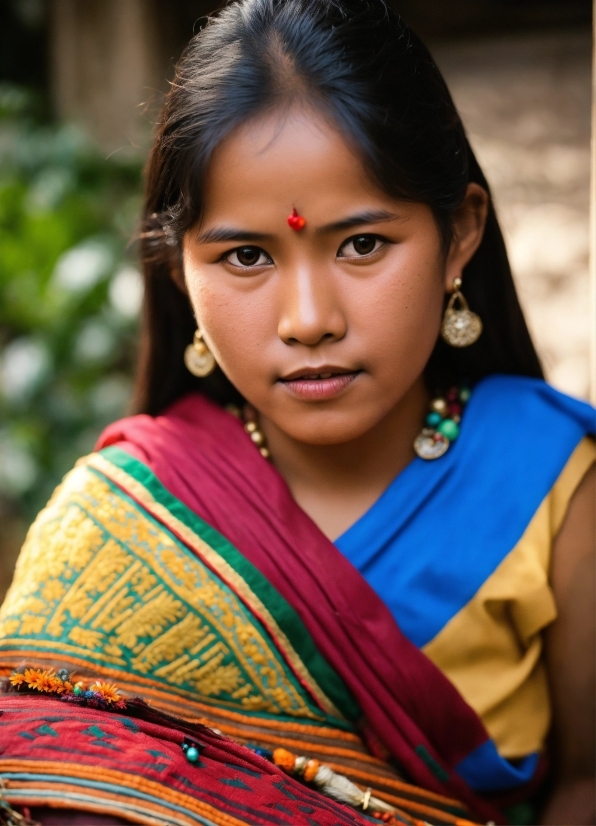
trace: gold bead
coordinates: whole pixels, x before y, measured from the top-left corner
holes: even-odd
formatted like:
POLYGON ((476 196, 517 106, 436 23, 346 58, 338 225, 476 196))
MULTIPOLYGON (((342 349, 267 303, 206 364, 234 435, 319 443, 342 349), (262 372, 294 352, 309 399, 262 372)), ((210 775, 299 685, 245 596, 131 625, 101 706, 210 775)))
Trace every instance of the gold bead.
POLYGON ((257 429, 257 426, 255 422, 251 421, 250 421, 245 424, 245 430, 250 434, 254 433, 257 429))
POLYGON ((263 458, 268 459, 270 458, 270 452, 268 448, 264 446, 260 447, 260 452, 263 457, 263 458))
POLYGON ((431 401, 430 406, 432 410, 438 413, 443 416, 447 413, 447 404, 444 398, 436 398, 431 401))
POLYGON ((461 421, 461 417, 459 414, 455 414, 450 418, 457 424, 459 424, 461 421))
POLYGON ((254 443, 259 446, 263 445, 264 441, 264 437, 262 433, 258 430, 254 430, 251 434, 251 438, 254 443))

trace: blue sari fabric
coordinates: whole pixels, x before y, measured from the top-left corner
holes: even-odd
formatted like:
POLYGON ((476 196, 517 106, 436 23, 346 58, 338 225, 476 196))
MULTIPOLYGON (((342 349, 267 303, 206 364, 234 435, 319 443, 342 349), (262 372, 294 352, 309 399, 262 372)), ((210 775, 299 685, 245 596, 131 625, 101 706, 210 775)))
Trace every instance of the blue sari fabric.
MULTIPOLYGON (((428 462, 416 457, 398 476, 366 514, 335 541, 336 547, 349 559, 388 606, 403 633, 420 648, 428 644, 471 599, 518 542, 542 501, 548 494, 580 440, 596 431, 596 413, 590 405, 564 395, 540 380, 511 376, 490 376, 476 386, 462 418, 460 437, 440 459, 428 462)), ((473 788, 482 792, 513 788, 530 780, 539 759, 535 753, 514 764, 500 757, 491 739, 462 762, 458 771, 473 788)))

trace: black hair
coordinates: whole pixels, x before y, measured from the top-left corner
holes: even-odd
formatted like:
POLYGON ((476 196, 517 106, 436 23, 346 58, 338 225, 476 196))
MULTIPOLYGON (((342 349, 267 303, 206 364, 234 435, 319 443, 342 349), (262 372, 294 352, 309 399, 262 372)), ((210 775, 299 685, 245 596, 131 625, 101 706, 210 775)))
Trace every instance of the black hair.
MULTIPOLYGON (((241 401, 236 390, 219 369, 205 380, 192 376, 183 365, 183 353, 196 327, 188 297, 177 287, 171 271, 180 267, 181 238, 201 217, 202 182, 214 149, 235 127, 263 113, 288 106, 297 98, 323 110, 355 148, 376 184, 393 198, 426 203, 432 210, 444 243, 450 242, 452 213, 462 202, 470 181, 490 190, 472 150, 447 86, 426 47, 385 0, 236 0, 211 19, 190 42, 178 63, 174 82, 166 98, 146 172, 146 194, 141 237, 141 254, 145 275, 145 302, 135 408, 155 415, 182 394, 197 388, 221 403, 241 401)), ((485 330, 478 341, 466 349, 453 349, 439 338, 427 366, 426 377, 431 391, 465 379, 473 382, 494 372, 542 377, 542 370, 518 301, 501 231, 491 199, 483 240, 464 272, 464 291, 471 308, 481 316, 485 330)))

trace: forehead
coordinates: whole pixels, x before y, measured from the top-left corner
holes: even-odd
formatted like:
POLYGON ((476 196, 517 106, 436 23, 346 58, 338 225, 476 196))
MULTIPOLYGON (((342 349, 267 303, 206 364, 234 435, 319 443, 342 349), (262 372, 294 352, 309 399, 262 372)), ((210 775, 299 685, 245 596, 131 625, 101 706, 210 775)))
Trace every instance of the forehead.
POLYGON ((253 209, 258 205, 287 210, 294 206, 303 211, 345 208, 346 203, 374 197, 385 203, 388 199, 374 185, 357 153, 335 125, 314 110, 296 107, 285 113, 272 113, 244 124, 228 137, 216 150, 209 166, 204 191, 204 219, 232 209, 236 212, 244 205, 253 209))

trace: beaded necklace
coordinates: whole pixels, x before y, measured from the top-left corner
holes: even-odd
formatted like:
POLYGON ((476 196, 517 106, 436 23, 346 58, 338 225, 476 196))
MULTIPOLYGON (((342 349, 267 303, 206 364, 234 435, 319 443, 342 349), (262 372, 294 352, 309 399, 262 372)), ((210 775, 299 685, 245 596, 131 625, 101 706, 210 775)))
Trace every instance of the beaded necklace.
POLYGON ((436 396, 430 403, 430 410, 425 419, 425 426, 415 440, 413 446, 417 455, 424 460, 433 460, 439 458, 446 453, 451 443, 458 438, 462 413, 471 395, 470 389, 465 386, 458 388, 453 386, 444 396, 436 396))
MULTIPOLYGON (((451 443, 458 438, 462 413, 471 395, 471 391, 466 385, 450 388, 444 396, 438 395, 431 400, 424 427, 414 441, 413 448, 419 457, 428 461, 438 459, 446 453, 451 443)), ((242 412, 236 405, 228 405, 226 410, 244 421, 244 429, 265 459, 270 459, 271 454, 264 435, 258 425, 257 412, 247 404, 242 412)))

